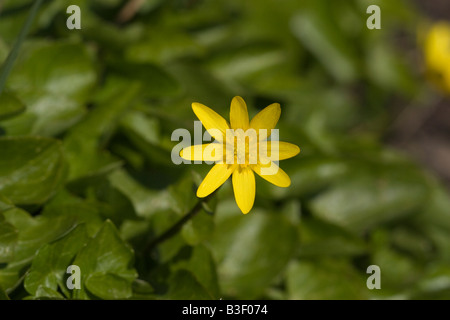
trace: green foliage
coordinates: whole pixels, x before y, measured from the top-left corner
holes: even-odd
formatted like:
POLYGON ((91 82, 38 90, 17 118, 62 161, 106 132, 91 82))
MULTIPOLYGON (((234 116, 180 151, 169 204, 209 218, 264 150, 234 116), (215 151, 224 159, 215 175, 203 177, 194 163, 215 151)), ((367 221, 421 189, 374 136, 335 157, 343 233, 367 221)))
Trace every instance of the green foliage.
POLYGON ((307 299, 340 299, 344 300, 355 299, 367 299, 369 291, 357 284, 361 282, 365 282, 365 278, 360 275, 349 265, 347 261, 343 261, 338 259, 334 260, 325 260, 296 262, 289 266, 286 277, 288 295, 290 299, 298 299, 302 300, 307 299))
POLYGON ((67 30, 66 25, 68 0, 44 1, 33 22, 28 19, 33 0, 3 1, 0 10, 0 72, 6 80, 0 96, 0 299, 254 299, 448 299, 450 295, 450 196, 435 176, 385 143, 399 107, 437 98, 419 75, 422 67, 396 38, 399 34, 410 43, 415 43, 417 22, 421 18, 411 5, 401 1, 328 0, 286 0, 144 1, 139 11, 126 20, 118 19, 125 1, 77 1, 82 13, 82 30, 67 30), (244 96, 251 117, 273 101, 281 103, 280 139, 298 145, 302 150, 299 156, 279 163, 292 179, 290 188, 278 188, 257 177, 257 194, 254 209, 247 215, 242 215, 236 205, 230 183, 225 183, 211 199, 199 200, 195 192, 210 165, 173 165, 171 158, 173 129, 184 128, 193 131, 192 101, 204 103, 228 119, 229 103, 234 95, 244 96), (371 31, 366 28, 366 7, 375 3, 382 7, 382 30, 371 31), (369 290, 366 285, 368 265, 380 265, 382 290, 369 290), (67 268, 73 264, 80 268, 80 289, 69 289, 67 268), (28 20, 30 32, 15 45, 22 27, 28 20), (18 55, 6 60, 13 47, 18 55))
POLYGON ((96 81, 96 74, 87 48, 79 44, 62 41, 57 43, 49 43, 45 41, 27 43, 22 54, 18 59, 17 64, 6 85, 18 94, 28 109, 21 115, 5 122, 3 126, 8 134, 15 135, 25 135, 30 134, 50 136, 59 134, 79 120, 85 114, 85 104, 90 94, 90 90, 96 81))
POLYGON ((25 111, 25 105, 18 99, 13 94, 5 92, 1 92, 3 93, 0 96, 0 120, 3 120, 21 113, 21 112, 25 111))
POLYGON ((2 214, 0 217, 0 263, 5 263, 12 260, 13 256, 14 248, 17 242, 18 236, 18 231, 14 227, 14 226, 9 223, 5 221, 5 220, 2 214))
POLYGON ((0 149, 4 152, 5 156, 0 159, 0 190, 2 194, 7 197, 15 204, 28 205, 44 203, 61 187, 65 180, 66 169, 67 169, 64 159, 60 142, 52 139, 36 137, 2 137, 0 140, 0 149))
POLYGON ((280 273, 294 253, 298 239, 295 226, 283 216, 255 210, 255 214, 244 217, 238 214, 238 211, 219 207, 218 216, 219 220, 214 238, 212 240, 212 248, 219 263, 219 272, 221 283, 221 287, 227 296, 236 296, 243 299, 250 299, 259 297, 263 292, 280 273), (249 264, 253 268, 245 268, 249 264))
POLYGON ((40 248, 33 261, 30 269, 25 279, 24 285, 27 291, 32 295, 37 295, 37 291, 41 288, 52 289, 55 293, 59 286, 62 291, 67 293, 67 289, 63 281, 67 268, 73 260, 75 256, 85 244, 87 239, 86 230, 84 225, 78 226, 67 235, 50 244, 47 244, 40 248))
POLYGON ((84 299, 89 298, 91 293, 95 297, 106 299, 119 299, 130 298, 132 294, 131 287, 131 283, 136 277, 136 271, 132 268, 134 252, 128 245, 121 240, 117 230, 111 222, 107 220, 98 232, 80 251, 73 262, 73 264, 78 266, 83 270, 81 278, 82 288, 73 292, 73 298, 84 299), (91 258, 96 256, 96 260, 91 258))

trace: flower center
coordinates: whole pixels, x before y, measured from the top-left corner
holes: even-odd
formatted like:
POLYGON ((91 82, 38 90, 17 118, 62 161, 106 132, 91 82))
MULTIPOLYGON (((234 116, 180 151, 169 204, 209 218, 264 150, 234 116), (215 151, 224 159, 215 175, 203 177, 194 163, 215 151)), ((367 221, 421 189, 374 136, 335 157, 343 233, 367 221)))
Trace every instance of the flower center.
POLYGON ((242 168, 252 164, 257 164, 258 156, 258 140, 256 132, 254 129, 250 128, 245 132, 241 129, 227 131, 226 142, 226 164, 239 164, 242 168))

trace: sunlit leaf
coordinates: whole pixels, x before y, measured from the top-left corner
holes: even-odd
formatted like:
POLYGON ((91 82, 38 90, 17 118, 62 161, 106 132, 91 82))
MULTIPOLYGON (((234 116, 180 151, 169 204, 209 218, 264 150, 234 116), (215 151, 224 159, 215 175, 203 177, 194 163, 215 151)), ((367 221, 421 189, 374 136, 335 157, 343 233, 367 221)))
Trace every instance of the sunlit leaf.
POLYGON ((27 105, 27 111, 20 116, 2 123, 2 127, 8 132, 15 135, 29 134, 52 135, 62 132, 78 121, 85 113, 85 104, 96 79, 92 61, 86 48, 81 45, 61 42, 59 43, 39 43, 31 45, 25 52, 24 56, 20 57, 16 67, 12 73, 8 83, 10 88, 15 91, 17 96, 27 105))

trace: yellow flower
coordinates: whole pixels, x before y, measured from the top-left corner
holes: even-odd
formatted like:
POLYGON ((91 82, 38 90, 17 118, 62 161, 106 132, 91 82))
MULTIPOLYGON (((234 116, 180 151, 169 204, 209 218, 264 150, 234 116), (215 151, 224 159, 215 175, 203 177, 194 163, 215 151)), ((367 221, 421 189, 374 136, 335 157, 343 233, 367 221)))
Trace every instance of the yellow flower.
POLYGON ((232 99, 230 111, 230 124, 213 110, 200 103, 193 103, 192 107, 194 112, 208 132, 217 141, 210 144, 196 145, 185 148, 179 153, 183 159, 190 160, 214 161, 216 163, 206 176, 197 191, 197 196, 201 198, 208 196, 219 187, 232 175, 232 183, 236 202, 242 213, 247 214, 253 207, 255 196, 255 172, 266 180, 280 187, 288 187, 291 182, 288 175, 273 162, 290 158, 298 154, 300 150, 298 146, 285 142, 279 142, 274 139, 267 141, 278 121, 281 113, 280 105, 276 103, 270 105, 260 112, 250 121, 245 101, 241 97, 237 96, 232 99))
POLYGON ((425 60, 428 72, 432 76, 431 79, 433 81, 445 91, 450 92, 450 24, 446 22, 439 22, 432 26, 425 39, 425 60))

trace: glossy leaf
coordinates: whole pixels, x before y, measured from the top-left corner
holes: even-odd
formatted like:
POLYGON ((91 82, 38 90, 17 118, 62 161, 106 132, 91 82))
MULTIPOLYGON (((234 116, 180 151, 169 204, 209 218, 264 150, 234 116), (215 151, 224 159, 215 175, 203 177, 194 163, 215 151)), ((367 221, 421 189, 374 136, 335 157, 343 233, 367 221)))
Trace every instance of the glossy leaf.
POLYGON ((64 278, 67 274, 66 271, 77 254, 84 246, 87 240, 86 227, 82 224, 62 238, 52 243, 45 245, 38 251, 24 282, 25 288, 30 294, 39 296, 38 290, 42 287, 56 291, 59 287, 63 292, 67 292, 66 285, 64 278))
POLYGON ((18 230, 18 239, 15 246, 13 259, 8 264, 6 268, 0 269, 0 285, 6 290, 14 287, 18 282, 31 263, 37 252, 42 246, 62 236, 71 230, 76 226, 76 222, 69 218, 63 217, 59 217, 55 219, 50 219, 43 217, 32 218, 27 212, 20 209, 12 209, 3 213, 6 221, 18 230))
POLYGON ((86 289, 95 296, 104 299, 110 300, 117 299, 121 299, 131 297, 132 291, 129 280, 115 274, 107 273, 99 272, 101 273, 94 273, 88 276, 85 283, 86 289))
POLYGON ((28 107, 26 112, 20 116, 3 123, 3 127, 9 132, 16 135, 25 134, 55 135, 70 127, 85 114, 85 104, 89 93, 96 79, 92 62, 86 47, 81 45, 61 42, 62 43, 37 43, 28 47, 23 56, 19 58, 17 65, 9 79, 9 86, 28 107))
POLYGON ((0 158, 0 192, 15 204, 29 205, 42 203, 49 199, 61 186, 65 182, 66 167, 60 142, 52 139, 33 137, 10 137, 6 138, 0 138, 0 149, 5 156, 0 158))
POLYGON ((136 276, 136 272, 132 266, 134 256, 134 252, 126 243, 121 240, 115 227, 112 222, 107 220, 98 232, 77 255, 73 264, 79 266, 81 273, 81 289, 73 292, 73 298, 82 299, 88 299, 93 296, 105 299, 113 297, 117 299, 131 297, 131 285, 136 276))

